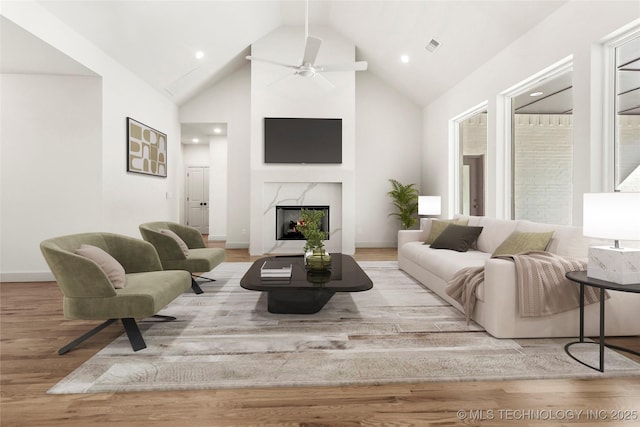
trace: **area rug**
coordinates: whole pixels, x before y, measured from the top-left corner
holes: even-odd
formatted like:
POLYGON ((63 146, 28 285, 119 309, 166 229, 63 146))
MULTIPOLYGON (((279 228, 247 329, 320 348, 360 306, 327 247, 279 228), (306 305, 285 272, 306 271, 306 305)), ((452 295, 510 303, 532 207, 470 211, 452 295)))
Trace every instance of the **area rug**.
MULTIPOLYGON (((206 274, 217 281, 200 283, 205 294, 185 293, 160 313, 177 317, 177 321, 161 323, 148 320, 139 323, 148 348, 134 353, 125 334, 118 338, 49 390, 52 394, 300 386, 329 386, 423 382, 558 378, 592 378, 640 375, 640 364, 607 349, 605 373, 599 373, 578 363, 565 354, 564 345, 569 339, 495 339, 474 323, 467 324, 464 315, 397 268, 397 262, 359 262, 375 284, 373 289, 364 292, 336 294, 320 312, 312 315, 268 314, 266 295, 241 288, 238 283, 251 263, 224 263, 206 274)), ((598 345, 581 344, 571 347, 574 354, 592 365, 598 364, 598 345)))

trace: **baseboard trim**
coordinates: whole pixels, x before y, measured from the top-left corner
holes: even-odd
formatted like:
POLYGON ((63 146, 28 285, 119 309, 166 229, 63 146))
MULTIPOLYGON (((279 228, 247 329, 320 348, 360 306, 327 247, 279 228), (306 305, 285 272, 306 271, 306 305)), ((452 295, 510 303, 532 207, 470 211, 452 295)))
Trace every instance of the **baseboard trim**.
POLYGON ((397 246, 397 241, 392 241, 390 242, 356 242, 355 245, 356 248, 396 248, 397 246))
POLYGON ((54 275, 50 272, 13 272, 11 273, 0 273, 0 282, 42 282, 55 281, 54 275))
POLYGON ((226 242, 225 247, 225 248, 230 249, 248 249, 249 247, 249 243, 243 242, 226 242))
POLYGON ((208 241, 226 241, 226 236, 221 236, 223 235, 218 236, 212 235, 208 235, 208 241))

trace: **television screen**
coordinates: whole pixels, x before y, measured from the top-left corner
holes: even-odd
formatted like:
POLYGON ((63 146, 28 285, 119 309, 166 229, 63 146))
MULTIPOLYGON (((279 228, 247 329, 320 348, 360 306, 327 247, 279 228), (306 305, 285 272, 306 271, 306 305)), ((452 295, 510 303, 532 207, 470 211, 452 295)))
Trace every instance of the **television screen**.
POLYGON ((334 118, 264 118, 264 139, 265 163, 290 163, 303 164, 307 163, 332 164, 342 164, 342 119, 334 118))

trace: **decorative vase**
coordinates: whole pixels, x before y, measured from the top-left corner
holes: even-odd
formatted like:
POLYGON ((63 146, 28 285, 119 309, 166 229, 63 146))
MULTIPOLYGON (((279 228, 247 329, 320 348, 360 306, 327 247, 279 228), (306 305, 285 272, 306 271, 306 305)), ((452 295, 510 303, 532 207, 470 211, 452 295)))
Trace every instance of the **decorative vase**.
POLYGON ((321 287, 325 284, 331 281, 331 270, 327 269, 319 270, 313 270, 309 269, 307 272, 307 281, 315 286, 321 287))
POLYGON ((326 270, 331 268, 331 256, 322 249, 314 249, 312 254, 308 255, 306 258, 306 266, 311 270, 326 270))

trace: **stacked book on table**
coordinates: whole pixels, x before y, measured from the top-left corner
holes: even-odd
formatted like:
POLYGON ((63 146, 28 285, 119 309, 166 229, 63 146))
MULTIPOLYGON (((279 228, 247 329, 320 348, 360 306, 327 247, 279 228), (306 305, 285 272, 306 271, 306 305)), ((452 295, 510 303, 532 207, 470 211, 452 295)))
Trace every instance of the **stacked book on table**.
POLYGON ((268 260, 263 263, 260 272, 261 276, 261 280, 266 281, 272 280, 273 281, 285 281, 291 278, 292 272, 292 264, 280 261, 268 260))

